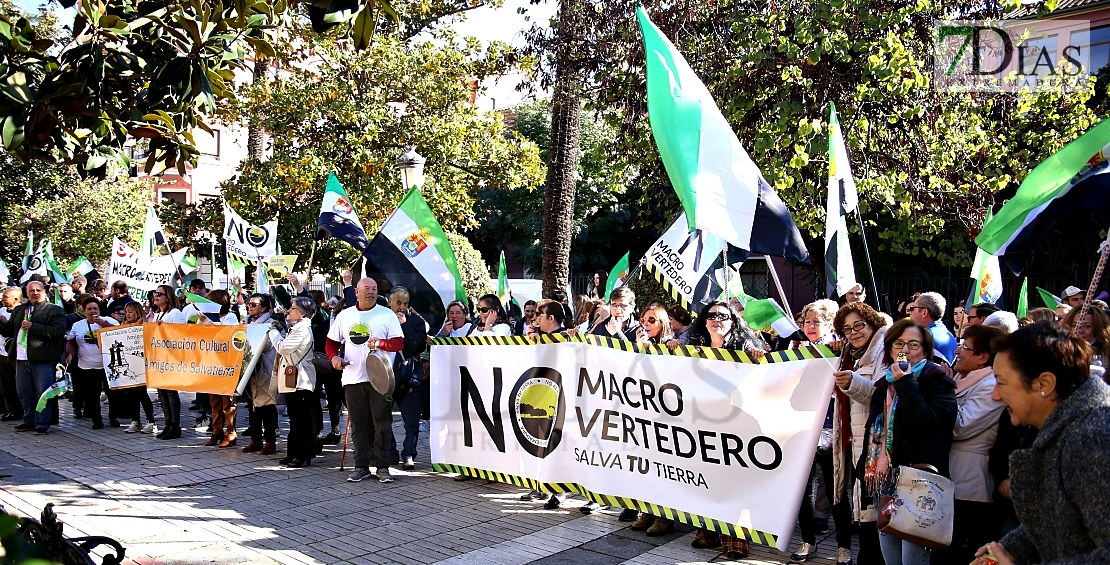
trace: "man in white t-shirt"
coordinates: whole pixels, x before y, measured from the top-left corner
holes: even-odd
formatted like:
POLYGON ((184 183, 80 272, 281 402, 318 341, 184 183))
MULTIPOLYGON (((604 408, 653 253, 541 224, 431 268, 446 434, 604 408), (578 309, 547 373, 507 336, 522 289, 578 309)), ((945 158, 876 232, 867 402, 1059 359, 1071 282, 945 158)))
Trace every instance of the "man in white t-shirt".
MULTIPOLYGON (((23 410, 16 387, 15 370, 15 360, 8 357, 7 350, 11 338, 0 336, 0 396, 0 422, 22 420, 23 410)), ((11 314, 10 310, 22 303, 22 289, 14 286, 6 288, 0 296, 0 325, 7 324, 11 314)))
POLYGON ((366 358, 375 348, 386 352, 391 365, 395 352, 402 351, 404 344, 402 330, 397 317, 388 307, 377 305, 377 282, 370 278, 359 280, 355 290, 356 302, 354 307, 346 308, 337 315, 328 332, 326 352, 334 368, 343 372, 342 379, 354 446, 354 471, 346 478, 350 482, 359 482, 370 476, 369 466, 376 467, 379 483, 391 483, 389 451, 393 440, 391 414, 383 414, 389 407, 389 401, 372 387, 366 373, 366 358))
MULTIPOLYGON (((95 297, 87 296, 79 305, 86 317, 74 323, 66 336, 68 342, 66 351, 65 362, 71 373, 76 396, 81 405, 74 408, 83 408, 84 415, 92 420, 92 429, 100 429, 104 427, 100 405, 100 392, 108 389, 103 360, 96 333, 99 329, 118 325, 117 321, 109 317, 100 317, 99 302, 95 297), (76 352, 76 366, 72 364, 76 352)), ((110 419, 113 427, 119 427, 119 423, 110 409, 110 419)), ((107 393, 114 396, 114 390, 107 393)))

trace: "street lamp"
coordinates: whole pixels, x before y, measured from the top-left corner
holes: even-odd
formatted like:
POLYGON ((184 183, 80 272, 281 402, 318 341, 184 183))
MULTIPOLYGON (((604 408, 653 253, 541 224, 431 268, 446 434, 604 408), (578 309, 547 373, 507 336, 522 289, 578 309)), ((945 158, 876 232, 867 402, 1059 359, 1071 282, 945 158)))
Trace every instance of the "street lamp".
POLYGON ((400 171, 401 181, 404 188, 407 191, 414 187, 421 188, 424 178, 424 174, 423 170, 426 159, 417 153, 414 147, 397 158, 396 162, 400 171))

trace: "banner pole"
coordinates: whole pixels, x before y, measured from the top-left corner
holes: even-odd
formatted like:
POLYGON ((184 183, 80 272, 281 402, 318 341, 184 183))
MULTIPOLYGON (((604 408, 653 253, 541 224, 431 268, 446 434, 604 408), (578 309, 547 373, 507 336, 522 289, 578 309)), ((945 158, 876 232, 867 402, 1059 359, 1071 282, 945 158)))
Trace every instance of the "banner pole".
POLYGON ((779 277, 770 257, 770 256, 764 254, 764 258, 769 270, 772 275, 778 292, 783 302, 783 306, 788 315, 793 316, 794 312, 790 306, 779 277))
POLYGON ((312 244, 310 253, 310 257, 308 261, 308 265, 306 271, 306 278, 311 282, 311 270, 313 265, 315 248, 317 241, 314 237, 312 244))
POLYGON ((881 308, 879 300, 877 285, 869 252, 869 248, 865 232, 861 213, 857 204, 856 211, 857 221, 859 226, 863 244, 868 271, 870 278, 873 294, 875 307, 881 308))

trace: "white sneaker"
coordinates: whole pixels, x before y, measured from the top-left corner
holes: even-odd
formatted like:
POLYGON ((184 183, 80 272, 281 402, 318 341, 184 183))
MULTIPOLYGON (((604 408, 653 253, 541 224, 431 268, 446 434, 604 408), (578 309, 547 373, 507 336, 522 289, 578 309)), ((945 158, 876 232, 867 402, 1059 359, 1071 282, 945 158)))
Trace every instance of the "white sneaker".
POLYGON ((107 394, 102 392, 100 396, 100 401, 102 404, 107 403, 108 399, 107 394))
POLYGON ((127 433, 137 433, 142 431, 142 427, 138 421, 134 421, 124 430, 126 434, 127 433))
POLYGON ((803 542, 798 550, 791 555, 791 560, 795 562, 804 562, 814 554, 816 549, 815 545, 803 542))
POLYGON ((847 548, 838 548, 837 555, 837 565, 852 565, 851 550, 847 548))
POLYGON ((141 433, 148 434, 156 434, 158 431, 158 429, 153 422, 146 424, 146 426, 142 428, 141 433))

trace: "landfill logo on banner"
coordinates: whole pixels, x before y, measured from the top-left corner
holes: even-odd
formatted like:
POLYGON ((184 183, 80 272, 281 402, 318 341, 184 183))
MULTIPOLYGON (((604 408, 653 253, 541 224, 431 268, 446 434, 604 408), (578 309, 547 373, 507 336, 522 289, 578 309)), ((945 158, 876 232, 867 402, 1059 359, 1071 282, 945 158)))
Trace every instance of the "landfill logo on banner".
POLYGON ((535 367, 526 371, 518 380, 510 395, 510 407, 515 434, 522 447, 529 453, 536 457, 543 458, 557 447, 561 440, 565 409, 560 373, 552 368, 544 367, 535 367))

